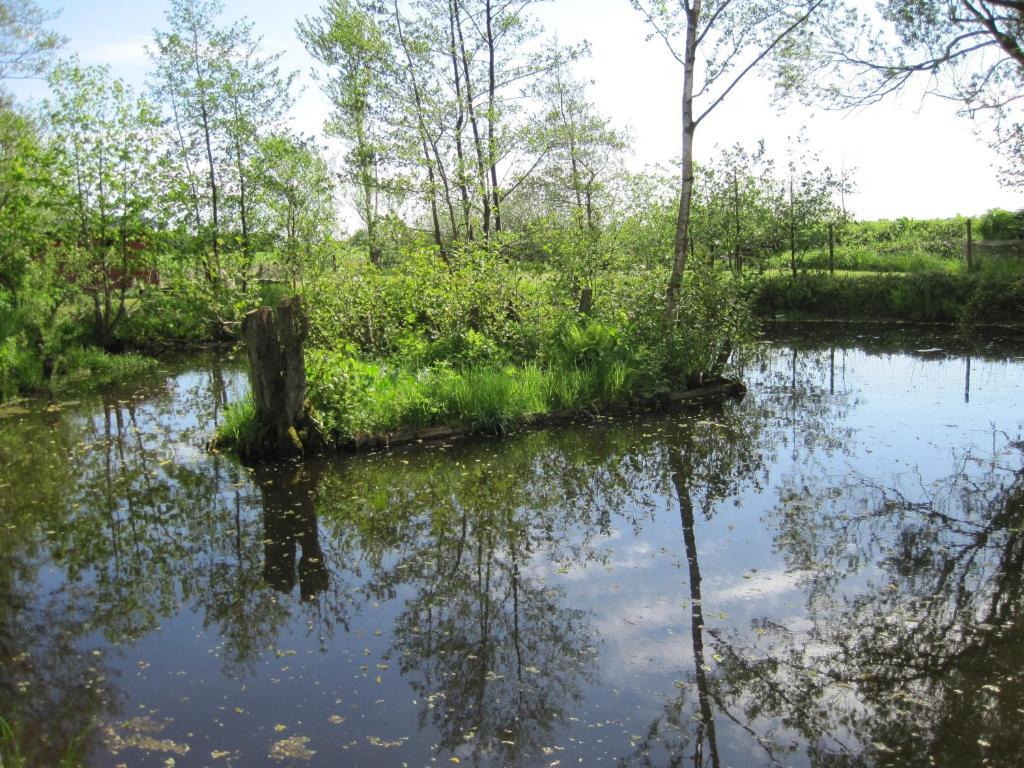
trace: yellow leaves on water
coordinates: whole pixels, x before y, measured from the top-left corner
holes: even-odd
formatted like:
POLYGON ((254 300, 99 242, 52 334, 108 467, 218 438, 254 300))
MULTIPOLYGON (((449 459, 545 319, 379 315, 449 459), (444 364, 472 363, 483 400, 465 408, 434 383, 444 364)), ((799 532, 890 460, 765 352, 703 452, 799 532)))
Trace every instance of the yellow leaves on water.
POLYGON ((127 749, 134 748, 152 752, 161 752, 184 755, 191 750, 190 745, 178 743, 170 739, 158 739, 152 735, 163 730, 167 724, 157 722, 145 717, 136 717, 116 725, 106 725, 101 730, 103 740, 109 752, 115 755, 127 749))
POLYGON ((274 743, 269 754, 270 758, 277 761, 294 760, 308 760, 315 755, 315 751, 308 748, 309 737, 296 735, 284 739, 274 743))
POLYGON ((374 736, 368 736, 367 741, 374 746, 382 748, 392 748, 401 746, 404 742, 408 740, 408 737, 404 737, 394 740, 387 740, 374 736))

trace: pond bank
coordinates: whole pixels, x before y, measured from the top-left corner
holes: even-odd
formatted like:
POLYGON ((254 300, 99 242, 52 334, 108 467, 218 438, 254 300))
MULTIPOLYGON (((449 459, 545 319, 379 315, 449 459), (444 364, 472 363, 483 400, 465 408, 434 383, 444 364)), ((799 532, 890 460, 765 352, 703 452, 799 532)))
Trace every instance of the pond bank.
MULTIPOLYGON (((743 386, 720 377, 734 347, 732 333, 680 335, 681 351, 661 337, 658 344, 628 344, 619 329, 587 317, 577 317, 543 341, 550 347, 546 354, 500 360, 492 352, 481 359, 460 360, 457 355, 428 361, 401 355, 371 359, 351 347, 303 349, 311 326, 299 296, 282 301, 276 310, 264 306, 247 314, 243 326, 253 394, 233 405, 212 446, 234 452, 249 462, 288 458, 332 450, 342 450, 479 433, 507 433, 531 423, 554 424, 587 413, 638 409, 691 400, 697 402, 743 394, 743 386)), ((671 337, 678 325, 673 323, 662 336, 671 337)))
MULTIPOLYGON (((617 415, 675 408, 697 407, 720 402, 732 398, 742 398, 746 393, 746 387, 740 382, 724 378, 696 388, 662 393, 644 397, 638 397, 628 404, 615 404, 607 407, 581 411, 566 409, 531 416, 517 421, 502 432, 507 432, 561 425, 598 418, 608 415, 617 415)), ((348 452, 383 448, 410 443, 438 441, 483 434, 482 430, 470 424, 432 426, 420 429, 400 429, 393 432, 356 436, 338 445, 337 450, 348 452)))
POLYGON ((834 274, 806 272, 796 275, 769 275, 760 281, 754 293, 753 304, 755 313, 763 317, 785 316, 787 320, 822 319, 845 321, 855 320, 933 322, 956 324, 1015 324, 1021 322, 1021 308, 1024 304, 1024 278, 1010 274, 954 274, 938 272, 916 273, 840 273, 834 274))

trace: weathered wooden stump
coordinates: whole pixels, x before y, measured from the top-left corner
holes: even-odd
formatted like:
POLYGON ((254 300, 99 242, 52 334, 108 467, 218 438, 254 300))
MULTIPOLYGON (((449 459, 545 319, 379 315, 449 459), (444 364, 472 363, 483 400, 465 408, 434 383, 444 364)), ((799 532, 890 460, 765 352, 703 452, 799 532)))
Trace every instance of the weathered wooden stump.
POLYGON ((261 307, 248 313, 241 325, 249 362, 249 374, 258 425, 258 437, 251 445, 239 447, 244 458, 257 459, 288 458, 323 449, 324 441, 320 427, 309 412, 306 401, 306 387, 303 345, 308 335, 309 325, 299 297, 292 297, 281 302, 276 313, 269 307, 261 307))

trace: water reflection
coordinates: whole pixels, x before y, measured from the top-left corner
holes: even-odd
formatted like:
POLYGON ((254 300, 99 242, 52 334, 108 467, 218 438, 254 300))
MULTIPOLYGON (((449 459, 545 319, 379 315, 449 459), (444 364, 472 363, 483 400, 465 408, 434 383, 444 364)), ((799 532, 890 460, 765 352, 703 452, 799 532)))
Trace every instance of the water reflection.
POLYGON ((311 463, 304 467, 283 468, 272 465, 264 465, 255 469, 254 478, 262 496, 264 561, 263 577, 272 588, 288 595, 294 590, 297 575, 302 600, 310 600, 328 588, 329 575, 319 540, 319 529, 315 507, 315 495, 321 468, 320 463, 311 463), (296 567, 297 550, 302 552, 296 567))
POLYGON ((1019 444, 996 437, 997 450, 985 456, 961 455, 952 474, 924 485, 916 474, 884 484, 868 478, 856 478, 833 493, 833 513, 826 520, 817 515, 810 537, 805 523, 818 501, 797 492, 775 516, 776 541, 793 568, 809 574, 808 611, 814 623, 806 633, 794 633, 763 620, 769 652, 732 638, 729 644, 737 663, 762 673, 744 681, 745 695, 758 697, 765 711, 799 725, 803 738, 817 740, 827 734, 868 763, 882 765, 1021 763, 1024 759, 1024 740, 1018 727, 1023 703, 1020 669, 1023 661, 1020 624, 1024 567, 1024 473, 1019 444))
POLYGON ((324 481, 319 501, 331 525, 349 533, 374 570, 364 589, 375 601, 404 596, 383 658, 395 663, 419 701, 418 726, 432 725, 439 749, 474 764, 534 764, 583 696, 583 684, 596 681, 594 634, 588 611, 568 605, 566 591, 545 579, 545 571, 600 559, 592 540, 608 527, 609 504, 622 503, 629 492, 619 452, 609 455, 588 445, 588 472, 567 471, 576 456, 550 449, 555 433, 536 433, 507 444, 450 448, 437 453, 406 453, 394 462, 375 457, 354 462, 324 481))
POLYGON ((0 714, 17 725, 30 764, 54 764, 77 742, 92 764, 206 765, 214 754, 248 765, 278 765, 277 755, 314 765, 447 762, 480 765, 539 765, 605 762, 627 765, 914 765, 1024 762, 1020 732, 1024 466, 1012 403, 1020 401, 1022 365, 962 341, 936 342, 932 337, 766 345, 742 364, 752 395, 719 409, 604 420, 512 437, 248 470, 201 447, 241 382, 236 371, 218 364, 149 381, 142 390, 6 419, 0 432, 0 714), (929 418, 908 434, 924 383, 949 374, 950 387, 927 390, 929 418))

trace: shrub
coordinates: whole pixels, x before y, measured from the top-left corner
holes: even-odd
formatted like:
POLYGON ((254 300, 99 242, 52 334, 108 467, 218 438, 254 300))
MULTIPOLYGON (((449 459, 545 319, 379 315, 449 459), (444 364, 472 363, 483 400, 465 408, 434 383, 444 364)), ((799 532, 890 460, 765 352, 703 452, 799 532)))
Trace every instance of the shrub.
POLYGON ((56 392, 76 388, 95 387, 111 384, 128 383, 140 376, 153 373, 158 365, 155 359, 132 353, 115 355, 107 353, 97 348, 87 347, 73 347, 66 350, 57 357, 54 365, 52 387, 56 392))
POLYGON ((41 359, 29 348, 23 333, 8 337, 0 343, 0 401, 14 397, 21 393, 26 393, 42 389, 44 385, 43 365, 41 359))

